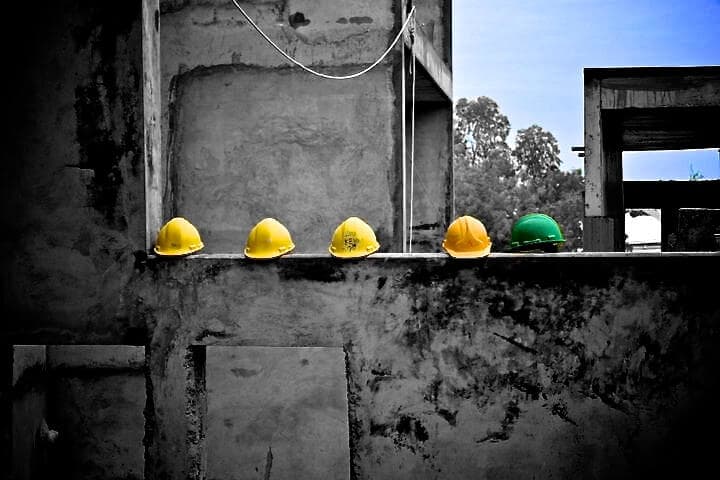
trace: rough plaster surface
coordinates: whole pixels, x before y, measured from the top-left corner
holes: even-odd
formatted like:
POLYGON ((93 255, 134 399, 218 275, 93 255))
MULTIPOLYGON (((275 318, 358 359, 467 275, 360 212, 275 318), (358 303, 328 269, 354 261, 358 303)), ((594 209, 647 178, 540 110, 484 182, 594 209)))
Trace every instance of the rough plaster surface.
MULTIPOLYGON (((339 66, 345 64, 372 63, 379 57, 397 32, 392 0, 348 0, 341 2, 318 2, 314 0, 254 0, 239 2, 256 24, 285 51, 304 64, 310 65, 339 66)), ((180 68, 238 63, 267 67, 287 65, 287 61, 268 46, 229 0, 179 2, 161 1, 162 58, 164 75, 175 75, 180 68)))
MULTIPOLYGON (((257 25, 285 51, 304 64, 319 68, 350 65, 351 69, 342 73, 350 73, 360 70, 355 66, 374 62, 387 47, 396 31, 392 0, 354 0, 339 2, 319 2, 312 0, 254 0, 240 3, 257 25), (290 23, 291 16, 301 13, 304 21, 290 23)), ((174 77, 194 68, 236 64, 263 67, 286 67, 290 64, 259 36, 229 1, 217 0, 212 2, 161 1, 161 36, 163 139, 169 139, 168 115, 174 77)))
POLYGON ((716 287, 700 279, 719 267, 720 256, 680 257, 564 257, 531 255, 516 257, 491 257, 477 261, 454 261, 441 256, 393 258, 372 257, 360 262, 339 262, 329 258, 287 257, 278 262, 254 263, 238 258, 195 257, 177 262, 152 262, 136 280, 146 320, 153 334, 151 367, 155 410, 156 469, 176 477, 186 468, 177 453, 187 448, 185 430, 192 420, 186 416, 182 362, 185 344, 343 347, 347 353, 352 478, 636 478, 668 472, 686 473, 709 465, 714 443, 711 434, 720 424, 717 410, 712 407, 720 376, 720 309, 714 298, 716 287))
POLYGON ((207 390, 207 478, 212 479, 241 478, 255 479, 274 478, 317 478, 338 479, 349 478, 350 470, 347 397, 345 371, 345 356, 342 348, 208 347, 206 368, 207 390))
POLYGON ((275 217, 288 228, 296 245, 296 252, 327 252, 333 231, 348 216, 362 217, 373 227, 383 250, 388 251, 392 240, 395 209, 392 202, 395 174, 393 128, 393 91, 391 70, 380 66, 361 79, 342 82, 320 81, 296 70, 240 67, 217 67, 189 73, 179 78, 174 114, 177 127, 172 144, 176 213, 189 219, 201 232, 206 252, 241 253, 252 226, 265 217, 275 217))

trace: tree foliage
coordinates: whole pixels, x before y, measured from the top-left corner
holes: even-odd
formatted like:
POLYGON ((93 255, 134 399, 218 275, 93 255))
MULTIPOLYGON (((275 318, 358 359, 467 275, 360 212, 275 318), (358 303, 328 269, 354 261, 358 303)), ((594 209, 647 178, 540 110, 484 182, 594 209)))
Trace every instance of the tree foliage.
POLYGON ((479 97, 478 99, 470 102, 463 98, 459 100, 456 106, 456 117, 455 134, 456 144, 460 144, 468 162, 473 165, 476 160, 487 158, 496 149, 509 149, 506 142, 510 129, 510 124, 508 118, 500 112, 498 104, 488 97, 479 97))
POLYGON ((476 100, 459 99, 456 109, 455 144, 455 198, 457 215, 473 215, 484 223, 494 243, 493 251, 505 251, 509 245, 512 226, 522 215, 533 212, 545 213, 553 217, 560 225, 566 238, 564 250, 576 250, 582 247, 581 221, 583 214, 582 194, 584 187, 580 170, 560 171, 559 149, 555 136, 536 125, 517 131, 513 150, 509 147, 507 139, 510 129, 509 119, 502 114, 496 102, 486 97, 480 97, 476 100))
POLYGON ((560 165, 559 150, 555 137, 550 132, 543 130, 539 125, 533 125, 528 128, 519 130, 516 137, 515 147, 512 153, 516 163, 516 168, 521 179, 528 181, 544 177, 550 172, 559 170, 560 165))

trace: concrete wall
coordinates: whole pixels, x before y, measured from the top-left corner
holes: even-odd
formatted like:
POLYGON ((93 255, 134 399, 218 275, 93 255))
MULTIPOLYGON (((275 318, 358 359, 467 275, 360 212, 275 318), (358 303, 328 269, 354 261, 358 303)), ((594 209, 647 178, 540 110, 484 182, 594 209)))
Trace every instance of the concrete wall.
POLYGON ((207 479, 244 478, 311 478, 348 479, 350 474, 347 393, 345 375, 345 355, 342 348, 242 347, 207 347, 206 364, 207 411, 206 441, 207 455, 207 479))
MULTIPOLYGON (((181 262, 150 262, 135 284, 154 338, 150 344, 154 419, 154 474, 176 476, 202 465, 203 414, 189 414, 198 398, 197 370, 189 367, 187 345, 341 347, 346 351, 352 478, 639 478, 670 471, 684 474, 711 464, 712 436, 720 421, 713 404, 719 385, 720 308, 714 298, 716 286, 703 280, 720 268, 720 255, 515 256, 497 254, 481 261, 453 261, 441 255, 370 258, 361 262, 340 262, 325 258, 290 257, 271 263, 251 263, 239 257, 193 257, 181 262)), ((292 406, 293 397, 271 400, 292 406)))
POLYGON ((127 332, 128 322, 121 292, 131 274, 135 250, 144 250, 145 234, 144 195, 141 1, 120 4, 60 1, 38 7, 20 2, 8 7, 7 17, 23 24, 22 38, 12 37, 11 27, 2 32, 7 63, 14 66, 13 74, 4 76, 3 91, 10 92, 5 105, 8 122, 4 159, 0 167, 0 222, 3 226, 0 253, 3 318, 14 317, 24 329, 43 325, 90 326, 99 319, 110 320, 107 333, 97 330, 99 337, 122 330, 127 332))
POLYGON ((3 386, 0 392, 8 395, 8 405, 2 405, 4 414, 9 409, 11 434, 4 444, 8 453, 3 472, 13 479, 41 479, 59 475, 68 479, 103 479, 112 478, 135 479, 144 478, 144 451, 146 391, 145 372, 145 355, 143 347, 119 346, 16 345, 12 349, 12 380, 9 391, 3 386))
MULTIPOLYGON (((0 247, 0 301, 2 364, 2 381, 0 385, 2 478, 48 478, 53 453, 36 438, 42 419, 52 422, 48 399, 49 384, 43 364, 28 371, 14 370, 13 353, 7 336, 10 331, 40 331, 60 333, 48 344, 71 342, 76 336, 60 334, 76 328, 93 332, 85 341, 103 343, 103 339, 125 337, 121 342, 144 342, 144 333, 133 327, 123 293, 133 273, 134 253, 145 249, 142 33, 141 0, 124 2, 61 1, 39 4, 16 2, 5 6, 6 27, 2 29, 0 41, 4 61, 11 69, 2 78, 5 138, 0 166, 0 222, 3 226, 0 247), (9 382, 8 371, 18 375, 9 382)), ((75 391, 79 407, 61 413, 62 419, 73 422, 105 402, 108 412, 136 394, 136 390, 111 390, 100 380, 94 387, 75 391)), ((139 412, 141 436, 132 440, 132 448, 140 454, 140 470, 127 465, 123 469, 129 478, 142 476, 143 399, 139 412)), ((109 450, 83 450, 83 465, 97 464, 109 450)), ((64 395, 54 397, 57 406, 74 397, 64 395)), ((64 469, 67 479, 78 470, 64 469)), ((139 392, 145 398, 142 373, 139 392)), ((126 459, 115 451, 114 462, 126 459)), ((110 432, 100 428, 97 439, 110 432)), ((123 423, 132 421, 121 414, 123 423)))
MULTIPOLYGON (((247 396, 248 388, 226 382, 228 361, 213 359, 213 347, 319 347, 345 350, 344 370, 330 363, 314 371, 338 394, 347 385, 350 478, 515 478, 534 475, 543 478, 635 478, 667 473, 685 476, 713 464, 714 433, 720 425, 714 402, 720 388, 720 308, 715 298, 716 284, 705 281, 720 268, 720 254, 516 255, 495 254, 481 261, 456 261, 441 255, 375 256, 362 261, 341 262, 325 257, 290 256, 271 263, 253 263, 239 257, 197 256, 178 261, 139 261, 125 290, 133 315, 147 326, 147 403, 145 407, 145 477, 175 478, 219 468, 237 472, 237 464, 211 447, 230 424, 242 431, 248 408, 292 412, 299 397, 287 393, 247 396), (249 402, 245 408, 232 409, 233 401, 249 402)), ((125 336, 106 318, 91 325, 64 326, 49 319, 34 330, 11 317, 4 337, 11 343, 50 342, 59 337, 82 344, 108 330, 118 332, 107 341, 119 344, 125 336)), ((253 360, 267 372, 250 391, 274 391, 273 382, 299 376, 297 351, 292 348, 272 362, 253 360)), ((253 460, 259 474, 267 464, 268 440, 264 435, 243 443, 249 451, 265 452, 265 463, 253 460)), ((74 395, 91 403, 82 408, 89 413, 103 404, 123 410, 125 402, 110 403, 95 396, 74 395)), ((341 408, 332 403, 312 411, 329 419, 341 408)), ((230 368, 231 378, 245 379, 232 373, 259 369, 242 365, 230 368)), ((257 432, 281 432, 270 424, 257 432)), ((132 415, 140 415, 140 402, 133 403, 132 415)), ((277 468, 286 458, 273 457, 277 468)))
POLYGON ((47 346, 48 379, 46 396, 49 426, 58 432, 58 438, 51 447, 47 464, 48 472, 62 472, 63 478, 83 480, 117 478, 132 480, 144 478, 144 451, 146 390, 144 348, 140 346, 47 346))
MULTIPOLYGON (((161 2, 161 47, 165 152, 172 172, 165 197, 165 216, 182 215, 197 225, 207 240, 205 252, 241 252, 251 227, 265 216, 274 216, 289 227, 299 252, 325 252, 333 231, 340 222, 352 215, 363 217, 375 228, 384 251, 400 251, 400 224, 399 135, 400 109, 397 101, 399 54, 397 49, 371 73, 353 81, 325 81, 292 67, 257 34, 230 2, 161 2)), ((376 60, 389 44, 396 31, 398 14, 393 1, 354 0, 340 3, 303 0, 284 0, 272 2, 243 2, 245 10, 280 47, 306 65, 334 75, 354 73, 376 60)))
POLYGON ((393 204, 395 181, 393 155, 395 143, 391 127, 394 96, 391 69, 379 68, 359 79, 342 82, 318 79, 296 69, 220 66, 179 75, 174 111, 177 119, 172 145, 175 211, 193 222, 202 233, 207 252, 241 253, 252 225, 266 217, 275 217, 289 229, 299 252, 326 252, 334 229, 349 216, 362 217, 373 227, 384 251, 391 250, 393 243, 393 221, 397 212, 393 204))

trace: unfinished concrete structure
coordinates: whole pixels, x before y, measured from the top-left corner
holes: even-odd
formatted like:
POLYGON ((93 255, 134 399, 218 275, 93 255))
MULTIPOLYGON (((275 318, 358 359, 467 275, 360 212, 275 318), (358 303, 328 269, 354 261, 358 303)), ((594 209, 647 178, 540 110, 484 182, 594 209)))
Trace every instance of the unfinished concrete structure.
MULTIPOLYGON (((155 208, 163 207, 162 219, 182 215, 194 222, 206 238, 207 252, 239 253, 252 226, 264 217, 274 217, 284 223, 294 235, 298 253, 325 252, 333 229, 348 216, 360 216, 374 227, 383 252, 405 252, 409 229, 410 145, 402 146, 403 134, 409 139, 411 129, 412 91, 410 48, 393 50, 386 60, 362 77, 341 81, 319 78, 289 64, 258 35, 229 0, 207 2, 162 2, 160 47, 163 111, 164 163, 170 170, 153 172, 160 178, 152 182, 166 190, 155 198, 155 208)), ((450 2, 443 0, 415 2, 418 17, 414 34, 404 37, 417 56, 414 182, 413 223, 422 235, 414 251, 435 251, 452 214, 452 123, 450 2)), ((374 62, 394 39, 412 4, 397 0, 332 2, 278 0, 269 2, 248 2, 245 7, 261 28, 299 61, 330 75, 349 75, 374 62)))
MULTIPOLYGON (((203 217, 212 219, 224 201, 213 202, 182 168, 193 168, 192 154, 213 147, 204 120, 218 121, 209 103, 258 75, 252 65, 232 65, 232 56, 192 63, 167 76, 164 96, 160 53, 183 41, 189 58, 194 36, 209 33, 205 56, 224 50, 219 32, 238 20, 219 2, 180 2, 161 5, 150 0, 113 3, 69 1, 45 5, 10 4, 8 18, 31 18, 21 46, 3 31, 8 60, 22 68, 4 79, 13 95, 8 106, 12 125, 7 161, 2 163, 2 224, 7 227, 2 252, 0 428, 3 475, 13 478, 273 478, 285 476, 366 479, 391 478, 631 478, 712 467, 720 418, 714 404, 720 385, 720 307, 715 298, 716 286, 702 279, 720 268, 720 255, 494 255, 481 260, 454 260, 440 254, 380 254, 361 261, 341 262, 326 255, 294 255, 272 262, 256 263, 227 252, 169 260, 146 255, 160 223, 175 206, 190 207, 186 188, 195 188, 203 217), (168 136, 160 141, 164 117, 168 136)), ((305 48, 331 40, 335 26, 365 27, 338 41, 339 52, 351 41, 387 40, 402 16, 403 6, 358 1, 305 48), (370 29, 381 17, 386 29, 370 29)), ((379 96, 392 99, 392 108, 372 98, 356 99, 381 112, 373 125, 349 107, 349 123, 383 131, 398 144, 397 57, 372 77, 379 96)), ((415 50, 427 64, 425 82, 432 78, 431 47, 449 45, 449 3, 416 2, 428 42, 415 50)), ((314 3, 245 2, 269 26, 280 14, 269 6, 290 5, 281 18, 309 28, 320 13, 314 3)), ((280 63, 256 67, 278 86, 294 85, 308 102, 316 90, 280 63)), ((277 131, 287 131, 302 148, 322 149, 301 135, 320 124, 286 126, 289 117, 278 111, 277 131)), ((447 131, 421 139, 440 165, 447 131)), ((394 215, 384 234, 390 250, 401 249, 394 215)), ((236 25, 244 36, 237 51, 252 58, 254 39, 243 25, 236 25)), ((428 123, 449 114, 429 99, 423 107, 428 123)), ((222 163, 209 155, 196 158, 217 175, 222 163)), ((248 115, 269 115, 258 100, 248 115)), ((351 92, 329 92, 352 104, 351 92)), ((247 85, 259 100, 262 85, 247 85)), ((430 83, 418 89, 441 95, 430 83)), ((391 151, 395 170, 401 146, 391 151)), ((250 121, 228 111, 237 124, 250 121)), ((375 199, 391 196, 383 186, 375 199)))
POLYGON ((587 251, 624 251, 624 220, 625 208, 662 208, 663 249, 668 250, 668 235, 676 230, 678 209, 684 207, 720 208, 720 182, 623 182, 622 167, 622 151, 664 150, 720 147, 720 66, 702 67, 590 68, 584 69, 585 161, 585 216, 583 226, 583 248, 587 251))

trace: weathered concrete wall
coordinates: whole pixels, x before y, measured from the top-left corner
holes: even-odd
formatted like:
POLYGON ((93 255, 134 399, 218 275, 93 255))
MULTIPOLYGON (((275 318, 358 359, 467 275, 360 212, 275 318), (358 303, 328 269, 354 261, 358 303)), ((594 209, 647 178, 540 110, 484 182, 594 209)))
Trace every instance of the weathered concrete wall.
MULTIPOLYGON (((205 472, 209 436, 218 422, 202 420, 214 401, 232 401, 225 394, 213 400, 212 362, 189 352, 189 345, 316 347, 343 348, 346 354, 345 373, 333 372, 331 381, 348 385, 351 478, 511 478, 533 475, 544 478, 637 478, 665 472, 687 475, 712 463, 713 441, 720 419, 714 404, 720 381, 720 307, 715 299, 717 284, 704 280, 720 268, 720 255, 496 255, 477 261, 455 261, 441 255, 375 256, 362 261, 341 262, 325 257, 288 256, 276 262, 254 263, 239 257, 194 256, 183 260, 139 262, 126 291, 136 319, 148 325, 149 395, 145 413, 146 477, 177 478, 190 471, 205 472)), ((7 340, 17 344, 29 338, 48 343, 59 336, 81 344, 107 330, 116 334, 107 341, 119 343, 126 335, 104 318, 91 325, 66 326, 48 319, 35 330, 12 317, 7 340)), ((283 395, 273 400, 278 407, 291 407, 295 398, 283 395)))
POLYGON ((480 261, 454 261, 440 255, 405 257, 373 257, 361 262, 340 262, 325 258, 289 257, 272 263, 252 263, 241 258, 193 257, 181 262, 150 262, 136 285, 153 338, 150 346, 154 416, 152 455, 154 474, 175 477, 201 465, 202 437, 202 425, 188 409, 197 399, 197 380, 188 376, 188 345, 339 346, 346 350, 353 478, 635 478, 670 472, 686 473, 712 464, 713 433, 720 425, 720 416, 713 406, 720 382, 720 307, 715 299, 717 284, 703 280, 720 268, 720 255, 683 256, 495 255, 480 261))
MULTIPOLYGON (((93 332, 85 341, 98 342, 121 335, 131 342, 143 342, 145 333, 132 328, 123 291, 133 273, 134 251, 145 249, 142 66, 141 0, 124 2, 62 1, 39 4, 20 2, 4 5, 5 26, 0 37, 3 60, 10 69, 2 79, 5 139, 0 170, 0 273, 0 346, 2 350, 0 396, 3 462, 0 477, 16 473, 17 478, 48 478, 47 467, 52 453, 36 439, 39 424, 48 412, 47 379, 39 368, 16 384, 3 374, 13 367, 8 331, 41 331, 59 333, 51 343, 71 342, 75 335, 62 336, 74 328, 93 332)), ((100 384, 99 390, 84 393, 99 394, 106 387, 100 384)), ((86 463, 99 460, 85 456, 86 463)), ((141 454, 143 445, 134 445, 141 454)))
POLYGON ((207 252, 242 253, 250 228, 264 217, 274 217, 283 223, 292 234, 298 252, 326 252, 334 229, 349 216, 359 216, 373 226, 384 251, 390 250, 393 243, 393 224, 396 213, 392 196, 397 182, 392 161, 395 143, 390 125, 394 112, 392 70, 382 65, 359 79, 342 82, 319 79, 297 69, 219 66, 190 72, 179 76, 174 111, 176 128, 171 152, 174 171, 174 200, 176 213, 189 219, 200 229, 207 252))
MULTIPOLYGON (((311 0, 291 0, 261 1, 239 2, 258 26, 285 51, 304 64, 319 68, 373 63, 387 47, 397 26, 393 10, 393 1, 355 0, 341 2, 319 2, 311 0)), ((286 67, 290 64, 263 40, 230 1, 223 0, 203 1, 177 1, 167 0, 161 2, 161 46, 163 106, 163 138, 168 139, 169 103, 172 99, 175 77, 189 70, 220 65, 244 65, 262 67, 286 67)))
POLYGON ((8 394, 8 405, 1 405, 10 411, 11 434, 6 444, 9 455, 2 471, 14 479, 41 479, 59 475, 63 478, 88 480, 113 478, 134 479, 144 478, 144 450, 146 393, 144 348, 136 346, 17 345, 11 348, 12 380, 8 391, 3 384, 0 393, 8 394))
POLYGON ((144 250, 144 199, 141 1, 108 3, 60 1, 39 7, 19 1, 8 8, 7 17, 23 24, 22 38, 3 38, 7 64, 13 65, 13 74, 5 77, 7 131, 4 160, 0 166, 0 223, 4 226, 0 247, 0 281, 3 318, 15 317, 22 329, 41 325, 90 326, 100 319, 108 321, 109 335, 126 329, 129 321, 121 293, 131 274, 134 250, 144 250))
POLYGON ((95 345, 91 346, 47 346, 48 388, 46 393, 49 426, 58 432, 58 438, 51 447, 47 465, 49 471, 62 472, 62 478, 82 480, 118 478, 132 480, 144 478, 144 449, 146 392, 144 347, 138 346, 110 346, 95 345))
POLYGON ((206 364, 207 411, 206 441, 207 453, 207 479, 247 478, 262 479, 270 478, 348 479, 350 474, 347 394, 345 375, 345 355, 342 348, 228 347, 207 347, 206 364))
MULTIPOLYGON (((161 49, 165 154, 172 171, 165 197, 165 216, 184 215, 197 225, 206 239, 206 252, 241 252, 249 229, 265 216, 274 216, 289 226, 299 252, 325 252, 332 232, 341 221, 353 215, 365 218, 378 232, 383 251, 401 251, 400 143, 399 48, 371 73, 351 82, 319 79, 292 66, 272 49, 252 28, 230 2, 161 2, 161 49)), ((389 44, 398 28, 399 11, 394 0, 375 1, 321 2, 306 0, 282 0, 267 2, 242 2, 249 15, 280 47, 301 62, 326 73, 341 75, 357 72, 377 59, 389 44)))

